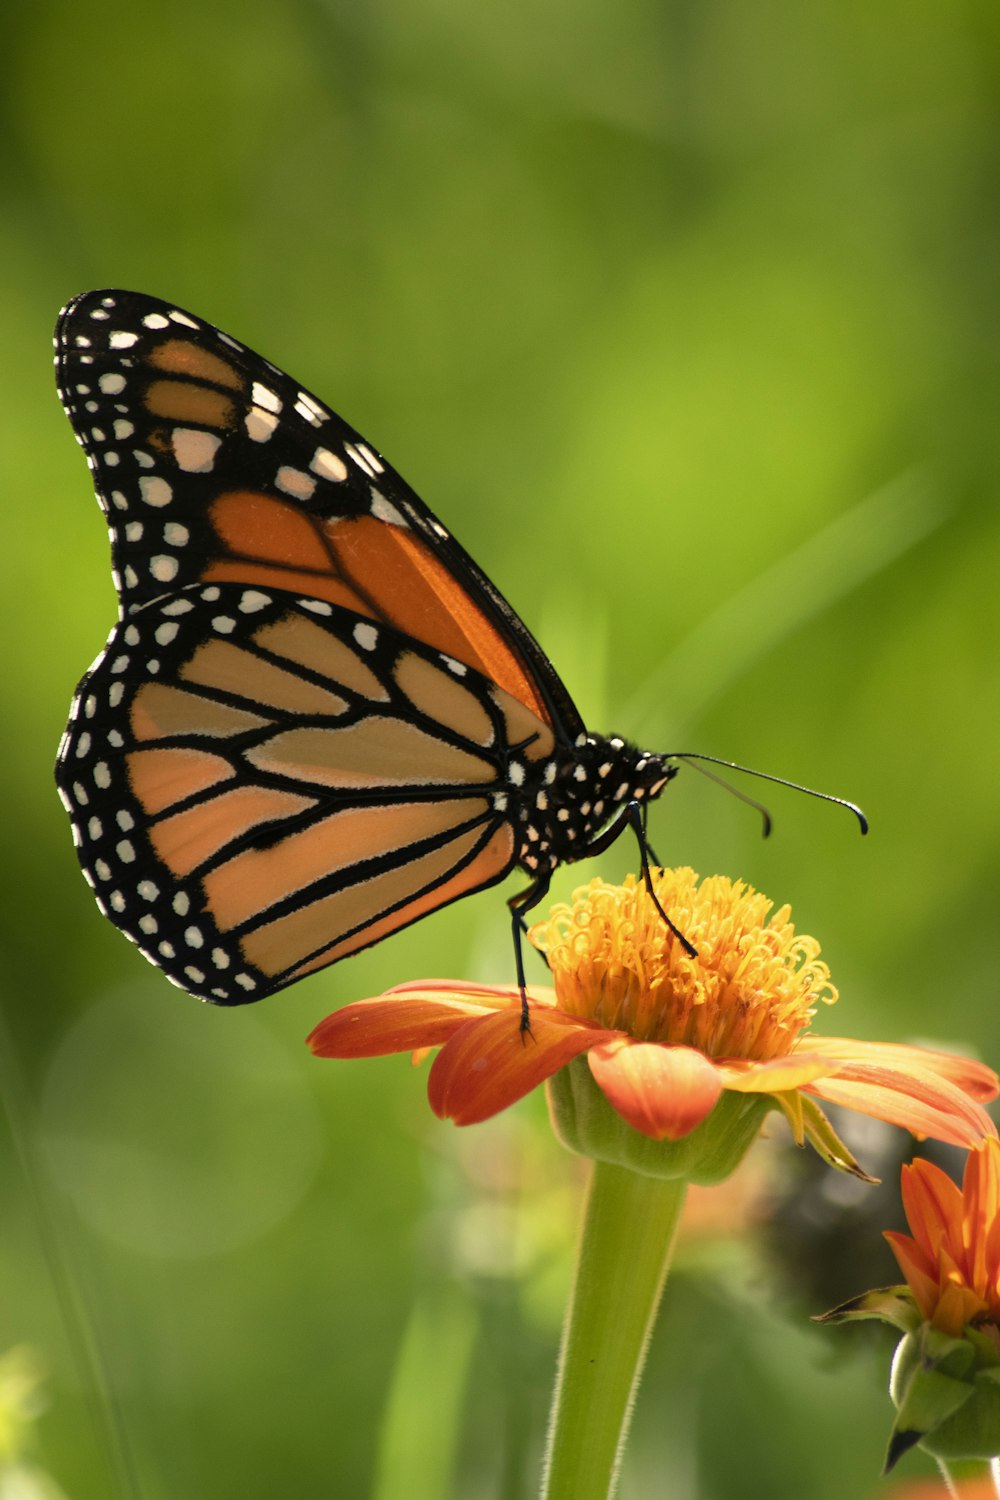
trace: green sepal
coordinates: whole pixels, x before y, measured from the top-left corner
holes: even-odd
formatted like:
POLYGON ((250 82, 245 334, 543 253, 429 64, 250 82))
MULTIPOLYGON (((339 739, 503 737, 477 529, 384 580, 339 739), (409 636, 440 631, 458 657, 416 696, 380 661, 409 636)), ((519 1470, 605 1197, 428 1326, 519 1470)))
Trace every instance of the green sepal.
POLYGON ((896 1348, 889 1390, 898 1411, 885 1463, 887 1471, 915 1442, 936 1458, 947 1460, 988 1460, 1000 1454, 1000 1363, 994 1341, 970 1328, 957 1340, 924 1323, 919 1330, 907 1333, 896 1348))
POLYGON ((546 1089, 550 1115, 555 1134, 566 1148, 582 1156, 626 1168, 641 1175, 668 1180, 683 1178, 696 1184, 714 1185, 731 1175, 755 1140, 767 1113, 776 1107, 775 1096, 725 1091, 707 1118, 687 1136, 677 1141, 655 1141, 636 1130, 616 1112, 594 1079, 585 1056, 573 1060, 547 1081, 546 1089))
POLYGON ((823 1160, 836 1169, 846 1172, 868 1183, 875 1183, 879 1180, 872 1177, 864 1171, 847 1146, 838 1135, 823 1112, 812 1098, 797 1090, 774 1096, 787 1117, 797 1144, 807 1139, 823 1160))
POLYGON ((822 1314, 813 1316, 812 1321, 819 1323, 837 1323, 858 1320, 876 1319, 894 1326, 904 1333, 914 1332, 920 1326, 922 1319, 909 1287, 904 1284, 874 1289, 853 1298, 822 1314))

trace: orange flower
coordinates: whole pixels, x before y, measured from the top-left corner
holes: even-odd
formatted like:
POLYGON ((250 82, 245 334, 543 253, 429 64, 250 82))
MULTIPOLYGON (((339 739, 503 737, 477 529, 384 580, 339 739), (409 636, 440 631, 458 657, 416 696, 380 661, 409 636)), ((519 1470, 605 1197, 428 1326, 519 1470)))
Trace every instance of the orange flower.
POLYGON ((924 1320, 954 1338, 961 1337, 966 1324, 990 1324, 994 1340, 1000 1345, 1000 1141, 988 1138, 968 1154, 961 1190, 941 1169, 922 1158, 902 1168, 901 1188, 904 1206, 912 1237, 894 1231, 885 1234, 924 1320))
POLYGON ((593 1079, 624 1121, 653 1140, 681 1140, 706 1119, 725 1091, 770 1096, 785 1112, 799 1141, 806 1136, 829 1161, 852 1166, 810 1094, 899 1125, 917 1134, 969 1147, 996 1130, 980 1103, 996 1096, 999 1082, 994 1071, 967 1059, 910 1046, 814 1036, 808 1029, 817 1005, 837 999, 814 938, 795 935, 787 905, 770 915, 772 902, 748 886, 719 876, 700 881, 692 870, 653 871, 657 900, 698 953, 691 959, 634 877, 618 888, 595 879, 530 931, 531 940, 547 955, 555 989, 529 987, 530 1033, 521 1033, 519 989, 436 979, 399 986, 381 997, 347 1005, 321 1022, 308 1039, 315 1054, 342 1059, 443 1046, 430 1071, 428 1090, 433 1111, 464 1126, 495 1115, 584 1053, 593 1079))

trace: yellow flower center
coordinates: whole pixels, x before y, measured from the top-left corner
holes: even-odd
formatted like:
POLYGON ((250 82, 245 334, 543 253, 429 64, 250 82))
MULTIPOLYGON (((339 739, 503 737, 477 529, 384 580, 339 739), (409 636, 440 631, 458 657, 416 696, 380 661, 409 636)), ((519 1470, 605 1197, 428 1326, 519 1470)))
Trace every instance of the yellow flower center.
POLYGON ((815 938, 795 934, 787 904, 769 916, 773 902, 743 883, 718 875, 701 881, 691 868, 651 872, 657 899, 674 924, 698 952, 692 959, 658 912, 641 882, 631 875, 621 887, 595 879, 574 893, 571 903, 554 906, 547 920, 531 927, 530 940, 549 960, 559 1008, 636 1038, 693 1047, 710 1057, 764 1060, 786 1055, 821 1003, 831 1004, 838 998, 815 938))

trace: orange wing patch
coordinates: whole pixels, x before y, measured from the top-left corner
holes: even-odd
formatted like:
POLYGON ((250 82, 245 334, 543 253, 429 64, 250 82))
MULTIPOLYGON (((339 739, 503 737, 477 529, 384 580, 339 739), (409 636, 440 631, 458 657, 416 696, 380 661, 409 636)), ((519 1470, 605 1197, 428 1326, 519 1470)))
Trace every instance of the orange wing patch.
POLYGON ((210 800, 199 802, 186 810, 161 819, 150 828, 149 836, 158 857, 179 877, 186 877, 234 840, 244 837, 250 830, 315 808, 316 800, 287 792, 269 790, 253 786, 243 786, 224 791, 210 800))
POLYGON ((190 682, 253 700, 263 708, 284 710, 302 715, 318 714, 335 717, 345 712, 348 703, 341 696, 276 665, 262 660, 236 644, 216 638, 199 647, 189 661, 180 668, 178 677, 190 682))
POLYGON ((519 655, 426 542, 407 527, 369 515, 322 521, 299 507, 258 491, 240 490, 218 496, 209 515, 224 552, 207 564, 201 575, 204 582, 236 582, 298 592, 388 624, 487 676, 540 719, 550 723, 550 715, 519 655))
POLYGON ((147 354, 147 362, 155 368, 195 381, 215 383, 236 391, 243 391, 244 379, 230 362, 189 340, 175 337, 159 343, 147 354))
POLYGON ((339 811, 286 838, 273 848, 244 850, 205 876, 204 889, 218 926, 225 931, 252 920, 289 896, 304 890, 324 877, 370 859, 377 859, 446 833, 451 828, 487 820, 490 808, 484 799, 474 798, 447 803, 401 803, 388 807, 359 807, 339 811))
POLYGON ((371 714, 356 723, 339 728, 313 727, 292 728, 275 734, 262 744, 246 751, 246 760, 265 773, 289 775, 314 785, 342 789, 484 785, 495 781, 495 768, 488 762, 449 744, 409 723, 371 714))
POLYGON ((135 694, 130 711, 132 732, 138 741, 193 734, 227 737, 247 730, 266 726, 271 720, 173 685, 153 680, 142 685, 135 694))
POLYGON ((377 601, 381 617, 400 630, 474 668, 496 682, 539 717, 548 720, 548 713, 514 649, 485 615, 448 568, 413 530, 366 515, 358 518, 325 523, 324 529, 343 575, 349 579, 359 594, 377 601))
POLYGON ((153 416, 174 423, 194 423, 221 430, 230 429, 236 425, 237 405, 229 396, 210 387, 183 381, 161 379, 151 383, 146 392, 145 399, 146 407, 153 416))
POLYGON ((452 730, 467 741, 487 746, 494 742, 495 732, 489 715, 476 697, 458 680, 445 669, 435 665, 410 650, 401 655, 395 669, 396 681, 415 708, 431 722, 452 730))
POLYGON ((206 566, 201 576, 205 582, 238 582, 297 592, 343 607, 373 619, 385 619, 374 602, 339 575, 334 558, 317 521, 297 507, 256 491, 231 491, 219 497, 211 507, 210 518, 226 552, 206 566))
POLYGON ((438 849, 403 863, 386 873, 316 901, 259 928, 240 942, 245 958, 272 976, 297 965, 288 979, 297 978, 369 945, 453 900, 499 880, 509 868, 514 859, 513 832, 505 824, 476 852, 482 829, 466 830, 438 849), (330 933, 347 934, 330 944, 330 933), (432 888, 413 898, 412 892, 428 886, 432 888), (314 955, 301 962, 303 953, 314 955))
POLYGON ((148 814, 155 815, 178 803, 234 777, 236 772, 226 759, 196 749, 156 747, 129 752, 126 757, 131 789, 148 814))

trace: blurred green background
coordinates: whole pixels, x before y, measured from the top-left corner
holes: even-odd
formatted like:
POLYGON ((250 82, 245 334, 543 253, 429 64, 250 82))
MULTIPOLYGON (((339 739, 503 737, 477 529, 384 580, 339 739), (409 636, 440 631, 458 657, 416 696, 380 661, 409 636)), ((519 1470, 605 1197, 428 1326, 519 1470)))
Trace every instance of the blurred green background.
MULTIPOLYGON (((49 1371, 29 1458, 73 1499, 272 1496, 508 1500, 533 1494, 582 1174, 549 1138, 540 1097, 464 1134, 433 1119, 408 1061, 317 1063, 302 1038, 335 1005, 425 973, 512 978, 503 892, 486 892, 256 1008, 224 1013, 184 1000, 99 917, 77 868, 50 769, 74 686, 115 618, 105 535, 82 460, 54 394, 48 340, 60 304, 87 287, 125 285, 170 298, 221 325, 291 371, 379 445, 487 569, 546 645, 591 726, 667 750, 702 749, 858 799, 874 825, 864 843, 848 814, 768 788, 777 830, 765 844, 753 813, 689 772, 654 811, 650 833, 664 859, 751 879, 821 939, 843 998, 826 1031, 966 1046, 997 1062, 998 470, 998 10, 989 0, 896 4, 633 0, 470 6, 451 0, 150 5, 36 0, 0 19, 0 256, 3 672, 2 1074, 12 1131, 2 1139, 0 1351, 25 1342, 49 1371)), ((622 1488, 623 1500, 874 1494, 889 1415, 882 1388, 891 1345, 810 1328, 804 1317, 825 1305, 810 1253, 775 1268, 722 1199, 712 1227, 689 1238, 660 1319, 622 1488)), ((625 840, 598 867, 618 876, 636 859, 625 840)), ((563 872, 559 895, 597 870, 563 872)))

